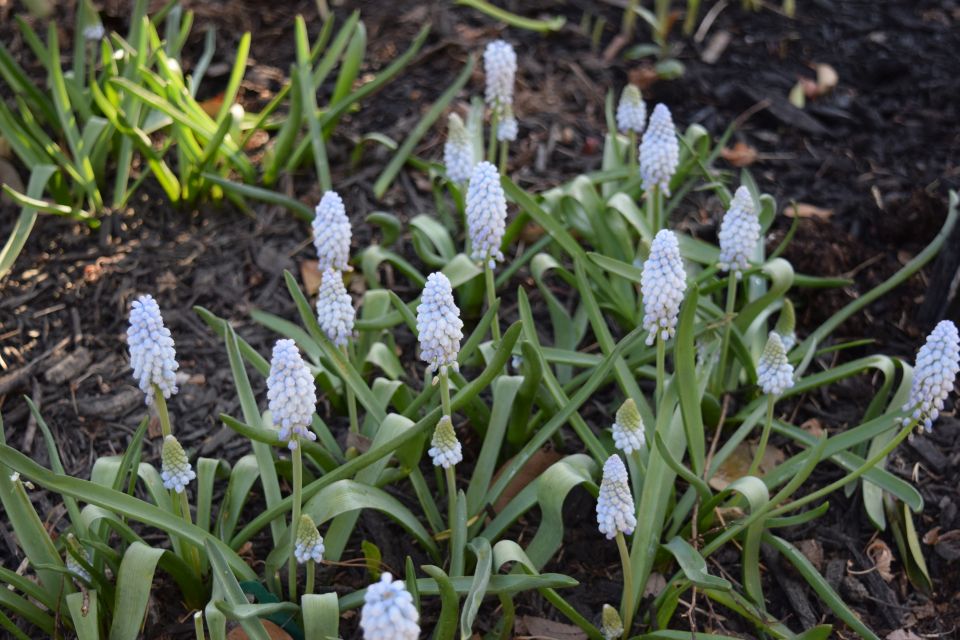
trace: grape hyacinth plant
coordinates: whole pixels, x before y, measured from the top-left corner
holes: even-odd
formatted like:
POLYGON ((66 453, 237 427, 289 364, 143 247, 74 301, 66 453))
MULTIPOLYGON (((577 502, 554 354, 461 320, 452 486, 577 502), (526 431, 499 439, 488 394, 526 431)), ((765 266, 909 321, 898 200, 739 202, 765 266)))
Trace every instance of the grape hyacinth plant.
POLYGON ((648 219, 652 228, 659 230, 665 228, 663 198, 671 195, 670 185, 679 164, 679 145, 675 128, 671 113, 668 107, 661 103, 654 107, 639 147, 639 167, 644 189, 647 193, 648 219))
MULTIPOLYGON (((249 638, 266 638, 265 619, 289 637, 393 640, 513 637, 520 613, 534 610, 589 639, 720 637, 739 632, 774 638, 881 637, 797 546, 849 490, 861 492, 843 507, 843 518, 863 513, 880 536, 897 540, 897 594, 932 591, 918 529, 926 495, 900 464, 900 443, 925 436, 951 414, 960 362, 960 337, 952 320, 938 323, 918 352, 914 368, 857 336, 849 319, 919 272, 948 240, 959 215, 953 193, 942 232, 896 272, 829 315, 803 313, 824 289, 853 288, 847 275, 803 273, 786 258, 792 237, 776 201, 745 170, 734 174, 719 154, 730 139, 695 122, 678 131, 665 104, 656 105, 647 124, 642 94, 632 85, 607 100, 607 133, 602 154, 584 155, 582 176, 541 176, 534 161, 522 168, 522 185, 504 170, 508 143, 518 135, 514 100, 519 56, 505 40, 490 43, 483 55, 487 97, 450 116, 443 151, 419 141, 462 94, 474 70, 472 58, 388 163, 435 197, 413 203, 380 179, 373 192, 379 210, 363 211, 369 187, 354 166, 332 166, 347 156, 357 162, 366 141, 393 142, 368 132, 352 153, 325 154, 326 142, 357 141, 334 130, 341 111, 381 85, 358 77, 366 33, 353 15, 338 35, 331 17, 314 41, 298 19, 289 122, 270 117, 264 183, 273 184, 279 158, 312 157, 322 198, 314 213, 297 199, 304 232, 288 239, 303 276, 282 274, 292 304, 250 309, 250 322, 194 308, 224 349, 229 370, 205 377, 184 375, 159 306, 149 294, 132 303, 127 340, 134 376, 148 407, 103 424, 123 423, 83 477, 70 477, 55 436, 73 425, 48 425, 30 396, 22 401, 47 449, 34 457, 15 450, 22 434, 0 428, 0 496, 8 535, 27 561, 1 569, 0 627, 14 637, 136 638, 169 635, 168 625, 192 619, 197 640, 224 640, 235 625, 249 638), (815 614, 810 622, 782 598, 769 598, 775 570, 802 582, 815 614), (621 566, 584 571, 571 537, 611 551, 615 539, 621 566), (607 590, 616 581, 619 606, 587 607, 569 589, 607 590), (596 529, 570 517, 583 495, 596 496, 596 529), (843 419, 818 434, 805 423, 842 403, 843 419), (177 408, 189 407, 174 437, 166 403, 180 385, 177 408), (196 410, 197 386, 217 399, 218 417, 196 410), (348 207, 331 186, 333 175, 361 196, 348 207), (320 81, 332 87, 333 107, 316 105, 320 81), (480 159, 486 110, 490 110, 490 155, 480 159), (321 277, 314 295, 308 221, 321 277), (724 202, 714 238, 711 206, 724 202), (835 391, 855 383, 858 397, 835 391), (329 65, 349 58, 335 78, 329 65)), ((191 132, 202 153, 215 137, 239 153, 255 124, 232 101, 191 132)), ((152 97, 156 80, 129 99, 151 97, 141 113, 126 107, 106 122, 141 131, 147 115, 179 109, 191 89, 165 85, 173 99, 152 97)), ((165 41, 148 18, 116 56, 131 56, 142 41, 165 43, 149 51, 165 65, 184 25, 173 8, 165 41)), ((137 90, 133 78, 112 73, 114 37, 100 40, 108 82, 66 87, 58 96, 137 90)), ((187 187, 240 170, 215 153, 187 187)), ((145 144, 129 165, 161 170, 145 144)), ((188 324, 188 309, 169 308, 175 331, 188 324)), ((290 198, 252 186, 241 197, 290 198)), ((243 298, 274 303, 273 288, 243 298)), ((178 138, 176 153, 189 165, 189 151, 178 138)), ((101 428, 97 418, 84 415, 85 429, 101 428)), ((93 139, 100 121, 83 116, 93 139)), ((176 290, 170 300, 205 298, 176 290)))

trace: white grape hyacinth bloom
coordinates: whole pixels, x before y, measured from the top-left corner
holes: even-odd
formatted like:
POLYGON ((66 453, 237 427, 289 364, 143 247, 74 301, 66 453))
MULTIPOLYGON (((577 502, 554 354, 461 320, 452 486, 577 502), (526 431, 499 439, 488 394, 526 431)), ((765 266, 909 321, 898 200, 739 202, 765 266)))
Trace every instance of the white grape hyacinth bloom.
POLYGON ((394 581, 390 572, 383 572, 380 581, 369 586, 364 596, 364 604, 362 608, 360 625, 365 640, 417 640, 420 634, 419 615, 414 605, 412 596, 400 580, 394 581))
POLYGON ((154 404, 154 387, 167 399, 178 391, 176 383, 176 372, 179 367, 170 331, 166 328, 158 305, 150 294, 142 296, 133 302, 129 318, 130 322, 127 337, 134 377, 138 380, 139 388, 145 395, 146 405, 154 404))
POLYGON ((182 493, 187 485, 197 477, 183 448, 177 439, 173 435, 169 435, 164 438, 161 453, 161 478, 164 487, 177 493, 182 493))
POLYGON ((267 383, 269 407, 274 427, 279 430, 279 437, 292 450, 297 448, 299 437, 316 441, 316 435, 309 428, 317 400, 314 378, 300 353, 293 339, 282 339, 277 341, 273 349, 267 383))
POLYGON ((644 425, 635 402, 629 397, 616 412, 615 421, 612 426, 612 434, 616 448, 629 455, 634 451, 640 451, 645 443, 644 425))
POLYGON ((729 207, 723 218, 718 235, 720 250, 718 265, 721 271, 732 271, 737 279, 741 279, 743 271, 749 268, 749 261, 760 239, 761 226, 751 194, 745 186, 740 186, 736 191, 729 207))
POLYGON ((679 145, 673 121, 669 108, 663 104, 656 104, 639 147, 639 164, 644 190, 649 191, 656 187, 666 196, 670 195, 669 185, 679 163, 679 145))
POLYGON ((459 372, 458 357, 461 343, 463 322, 460 318, 460 312, 454 301, 451 283, 443 273, 437 272, 428 276, 417 312, 417 327, 421 352, 420 358, 428 364, 428 371, 445 373, 448 368, 459 372))
POLYGON ((311 560, 316 563, 320 563, 322 561, 325 548, 323 539, 319 532, 315 523, 309 515, 302 514, 300 520, 295 541, 294 556, 299 564, 304 564, 311 560))
POLYGON ((352 233, 342 198, 335 191, 326 191, 315 209, 315 216, 312 222, 314 242, 318 257, 318 267, 321 272, 329 268, 345 271, 351 270, 349 263, 350 248, 352 233))
POLYGON ((664 229, 658 232, 651 245, 650 255, 644 263, 641 278, 641 288, 644 312, 643 325, 649 333, 646 339, 646 345, 652 345, 658 337, 665 341, 674 336, 680 307, 686 288, 686 276, 676 235, 672 231, 664 229))
POLYGON ((485 101, 494 111, 498 118, 503 118, 505 107, 513 105, 514 87, 517 68, 517 57, 513 46, 504 40, 498 40, 487 43, 483 56, 486 80, 485 101))
POLYGON ((448 177, 452 182, 462 185, 470 179, 474 165, 474 153, 470 136, 463 121, 457 113, 451 113, 448 120, 447 137, 444 147, 444 163, 448 177))
POLYGON ((624 133, 633 132, 639 134, 643 132, 646 124, 646 105, 643 100, 641 92, 636 85, 629 84, 624 87, 619 100, 616 113, 616 119, 618 130, 624 133))
POLYGON ((914 420, 928 432, 944 407, 944 402, 949 394, 954 388, 957 375, 960 370, 960 338, 957 327, 952 321, 945 320, 938 323, 918 352, 908 401, 902 410, 911 412, 909 417, 903 419, 904 426, 914 420))
POLYGON ((778 396, 794 385, 793 377, 794 371, 793 366, 789 363, 781 337, 776 331, 770 331, 765 347, 762 352, 757 365, 757 376, 758 384, 765 394, 778 396))
POLYGON ((463 458, 461 444, 456 435, 450 416, 444 415, 439 421, 435 429, 431 442, 431 447, 428 451, 434 465, 446 469, 459 463, 463 458))
POLYGON ((466 198, 466 219, 471 248, 471 258, 486 265, 493 270, 497 261, 502 261, 504 257, 500 249, 505 231, 507 212, 506 198, 500 182, 499 170, 490 162, 484 161, 475 165, 468 188, 466 198))
POLYGON ((354 333, 355 311, 351 298, 345 287, 342 273, 329 267, 322 274, 316 305, 318 323, 331 342, 340 347, 347 345, 349 339, 354 333))
POLYGON ((618 532, 627 535, 631 534, 637 525, 634 502, 629 483, 628 472, 619 455, 613 454, 604 464, 600 490, 596 510, 599 530, 609 539, 613 539, 618 532))

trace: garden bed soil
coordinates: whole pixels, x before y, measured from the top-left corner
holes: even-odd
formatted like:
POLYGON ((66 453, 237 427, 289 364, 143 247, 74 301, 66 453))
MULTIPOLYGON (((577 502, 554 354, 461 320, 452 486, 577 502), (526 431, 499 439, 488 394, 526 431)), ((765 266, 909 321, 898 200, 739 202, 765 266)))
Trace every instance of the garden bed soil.
MULTIPOLYGON (((549 37, 508 29, 453 3, 400 1, 390 3, 358 2, 368 33, 368 72, 381 68, 405 48, 424 21, 433 22, 433 33, 414 64, 346 119, 330 143, 331 167, 354 221, 356 252, 374 238, 361 221, 372 210, 388 210, 406 219, 433 206, 415 173, 403 173, 379 203, 370 188, 388 156, 371 148, 355 173, 343 167, 359 136, 376 130, 400 141, 461 67, 488 40, 502 35, 517 45, 520 63, 517 103, 521 137, 513 150, 511 174, 524 187, 536 192, 600 165, 606 92, 631 80, 642 84, 648 103, 666 102, 681 127, 696 121, 717 137, 735 118, 749 112, 729 143, 757 156, 749 170, 782 207, 792 200, 819 208, 821 217, 804 217, 786 255, 799 273, 854 278, 851 286, 797 297, 800 334, 890 275, 931 240, 945 217, 947 189, 960 187, 956 55, 960 47, 960 9, 955 2, 803 2, 794 21, 772 8, 753 14, 725 2, 702 42, 674 37, 686 74, 678 80, 653 82, 648 62, 603 59, 602 49, 614 36, 620 12, 606 3, 582 0, 506 3, 527 16, 559 11, 568 18, 562 35, 549 37), (815 78, 816 64, 830 64, 839 78, 835 88, 798 111, 785 98, 799 78, 815 78), (608 20, 598 49, 578 27, 584 14, 608 20), (714 64, 700 58, 716 37, 729 40, 714 64)), ((239 414, 224 347, 191 309, 198 304, 231 321, 237 332, 265 355, 276 336, 248 319, 254 307, 296 320, 281 274, 311 259, 308 227, 277 207, 253 205, 253 217, 228 209, 173 210, 150 179, 127 211, 117 211, 100 233, 62 220, 42 217, 10 276, 0 286, 0 404, 8 442, 47 464, 44 441, 20 396, 32 397, 57 437, 66 472, 84 477, 98 456, 120 453, 145 411, 129 370, 124 338, 130 302, 146 291, 157 297, 176 342, 183 377, 170 408, 184 446, 201 454, 235 459, 246 451, 246 443, 220 424, 219 414, 239 414)), ((934 593, 923 595, 908 585, 890 533, 877 534, 867 521, 857 497, 832 496, 830 512, 815 525, 783 531, 815 556, 859 615, 884 635, 903 628, 924 637, 949 637, 960 618, 960 581, 954 546, 932 542, 960 534, 960 422, 947 414, 931 434, 901 448, 889 461, 889 470, 915 481, 927 504, 916 523, 934 582, 934 593), (894 551, 891 582, 883 581, 867 552, 878 539, 894 551)), ((204 24, 218 27, 218 63, 231 63, 229 55, 244 30, 255 35, 242 102, 256 109, 275 91, 293 59, 293 16, 304 13, 313 35, 319 29, 315 2, 267 3, 248 1, 187 3, 198 13, 186 60, 200 52, 204 24)), ((617 601, 620 579, 616 552, 595 530, 591 498, 575 491, 567 502, 565 543, 552 569, 577 577, 582 585, 568 592, 571 603, 596 620, 603 603, 617 601)), ((945 295, 928 289, 929 268, 843 325, 838 336, 875 339, 875 344, 842 357, 877 351, 910 359, 936 318, 917 318, 925 297, 945 295)), ((835 620, 803 583, 772 556, 766 558, 770 613, 792 625, 835 620)), ((839 384, 805 411, 831 433, 855 421, 871 391, 870 380, 839 384)), ((680 209, 674 224, 711 238, 720 212, 716 201, 695 193, 680 209)), ((0 37, 41 83, 44 76, 16 32, 9 4, 0 3, 0 37)), ((691 619, 699 629, 751 635, 735 617, 700 602, 691 619)), ((175 614, 158 603, 148 619, 150 637, 188 637, 191 624, 169 622, 175 614)), ((389 524, 365 515, 344 558, 361 558, 360 540, 389 541, 389 524)), ((326 566, 319 579, 347 591, 365 580, 361 568, 326 566)), ((308 204, 319 200, 319 188, 305 172, 281 187, 308 204)), ((586 406, 583 414, 597 430, 608 426, 613 397, 586 406)), ((534 594, 519 603, 518 616, 557 618, 551 607, 534 594)), ((125 2, 100 2, 107 28, 125 31, 125 2)), ((31 495, 52 528, 64 513, 53 497, 39 490, 31 495)), ((439 158, 444 134, 437 125, 416 149, 421 156, 439 158)), ((0 556, 8 567, 22 559, 9 530, 3 525, 0 556)), ((712 560, 711 572, 737 577, 737 555, 720 553, 712 560)), ((397 543, 382 545, 386 562, 400 569, 406 548, 397 543)), ((5 201, 0 203, 0 238, 9 231, 17 209, 5 201)), ((483 86, 480 70, 455 105, 461 109, 483 86)), ((782 217, 775 224, 769 246, 781 239, 790 222, 782 217)), ((840 471, 823 466, 814 482, 827 484, 840 471)), ((346 429, 343 416, 323 415, 340 433, 346 429)), ((156 461, 160 444, 152 438, 144 458, 156 461)), ((63 5, 61 25, 72 25, 71 8, 63 5)), ((417 293, 397 286, 397 294, 408 300, 417 293)), ((216 95, 216 75, 205 92, 216 95)), ((854 637, 840 625, 837 637, 854 637)))

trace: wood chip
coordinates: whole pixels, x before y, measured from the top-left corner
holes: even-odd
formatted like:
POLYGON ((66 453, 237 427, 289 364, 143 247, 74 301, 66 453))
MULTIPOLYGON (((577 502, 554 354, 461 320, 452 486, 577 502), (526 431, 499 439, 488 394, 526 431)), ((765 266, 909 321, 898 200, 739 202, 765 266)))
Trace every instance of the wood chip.
POLYGON ((717 32, 712 35, 707 45, 701 55, 701 59, 704 63, 712 65, 717 62, 733 38, 728 31, 723 30, 717 32))
POLYGON ((47 381, 53 384, 61 384, 76 379, 86 371, 93 359, 93 355, 87 348, 80 347, 55 364, 47 370, 44 376, 47 381))
POLYGON ((827 209, 806 203, 798 203, 795 205, 788 205, 784 210, 784 214, 789 217, 812 218, 823 220, 829 220, 835 212, 831 209, 827 209))

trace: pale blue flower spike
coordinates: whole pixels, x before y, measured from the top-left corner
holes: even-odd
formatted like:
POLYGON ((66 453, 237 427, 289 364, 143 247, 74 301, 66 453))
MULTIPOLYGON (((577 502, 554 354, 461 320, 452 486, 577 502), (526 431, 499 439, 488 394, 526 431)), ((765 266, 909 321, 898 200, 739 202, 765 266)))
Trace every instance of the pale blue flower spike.
POLYGON ((421 352, 420 358, 428 364, 428 371, 433 372, 439 371, 444 372, 449 368, 459 372, 458 358, 462 336, 463 323, 454 300, 451 283, 444 274, 437 272, 428 276, 421 300, 417 308, 417 327, 421 352))
POLYGON ((179 367, 170 331, 165 327, 158 304, 151 295, 143 295, 133 303, 129 318, 130 322, 127 337, 134 377, 138 380, 139 389, 144 392, 146 404, 151 405, 154 400, 154 385, 165 398, 169 398, 179 390, 176 384, 176 372, 179 367))
POLYGON ((499 105, 513 105, 515 79, 517 68, 517 57, 512 45, 503 40, 496 40, 488 43, 483 54, 484 62, 484 70, 486 79, 485 100, 488 105, 495 108, 499 105))
POLYGON ((443 415, 436 426, 431 442, 431 448, 427 451, 434 465, 445 469, 455 465, 463 460, 462 447, 455 433, 450 416, 443 415))
POLYGON ((658 232, 651 245, 650 255, 644 263, 641 278, 641 287, 644 313, 643 326, 649 333, 645 342, 651 346, 658 336, 665 341, 675 335, 679 311, 686 288, 686 277, 676 235, 672 231, 664 229, 658 232))
POLYGON ((634 502, 630 487, 628 472, 619 455, 615 454, 608 458, 604 465, 599 495, 596 509, 598 526, 599 530, 609 539, 614 538, 618 532, 628 536, 633 532, 637 524, 634 502))
POLYGON ((471 259, 487 265, 492 269, 497 261, 502 261, 504 257, 500 249, 505 231, 507 212, 507 205, 505 195, 501 185, 499 172, 493 164, 485 161, 477 164, 474 168, 466 196, 466 219, 471 248, 471 259))
POLYGON ((299 564, 304 564, 308 561, 321 562, 325 551, 324 541, 311 517, 304 513, 300 518, 295 541, 294 556, 299 564))
POLYGON ((757 365, 757 382, 765 394, 776 396, 782 395, 785 391, 793 386, 794 369, 787 359, 785 348, 779 334, 774 331, 770 331, 765 347, 762 352, 757 365))
POLYGON ((329 268, 345 271, 352 270, 349 265, 350 249, 352 233, 350 223, 341 197, 335 191, 327 191, 315 209, 315 216, 312 223, 314 242, 318 258, 318 269, 322 272, 329 268))
POLYGON ((612 426, 612 433, 615 447, 628 455, 643 448, 645 443, 644 424, 634 401, 628 398, 617 411, 615 421, 612 426))
POLYGON ((459 114, 453 113, 449 115, 447 134, 447 139, 444 146, 444 163, 448 177, 453 182, 461 185, 468 182, 473 171, 474 161, 473 148, 469 134, 459 114))
POLYGON ((639 147, 639 161, 644 190, 649 191, 657 186, 666 197, 670 195, 669 185, 679 163, 679 144, 671 114, 668 108, 662 104, 657 104, 653 111, 639 147))
POLYGON ((369 586, 364 596, 364 604, 362 608, 360 624, 365 640, 417 640, 420 634, 419 615, 414 605, 412 596, 405 587, 403 581, 394 581, 390 572, 383 572, 380 581, 369 586))
POLYGON ((918 352, 908 401, 902 408, 911 414, 902 420, 905 426, 915 419, 927 432, 932 431, 932 426, 943 409, 945 400, 954 387, 957 375, 960 370, 960 338, 957 327, 952 321, 945 320, 938 323, 918 352))
POLYGON ((317 400, 315 382, 294 341, 290 339, 281 339, 276 342, 273 350, 267 383, 269 407, 274 427, 278 429, 280 438, 291 449, 297 448, 299 437, 316 441, 316 435, 309 428, 317 400))
POLYGON ((184 450, 177 439, 172 435, 167 435, 164 440, 161 452, 161 478, 164 487, 177 493, 182 493, 187 485, 197 477, 184 450))
POLYGON ((742 272, 749 268, 749 260, 760 240, 761 225, 750 192, 746 187, 742 186, 736 190, 729 208, 723 218, 718 235, 720 250, 718 265, 722 272, 732 271, 737 279, 742 278, 742 272))
POLYGON ((318 323, 331 342, 339 347, 345 346, 354 333, 355 313, 352 300, 344 284, 342 273, 329 267, 322 274, 316 306, 318 323))
POLYGON ((616 113, 616 119, 618 130, 623 133, 634 132, 638 134, 642 133, 646 125, 646 105, 643 100, 640 90, 635 85, 627 84, 621 94, 616 113))

